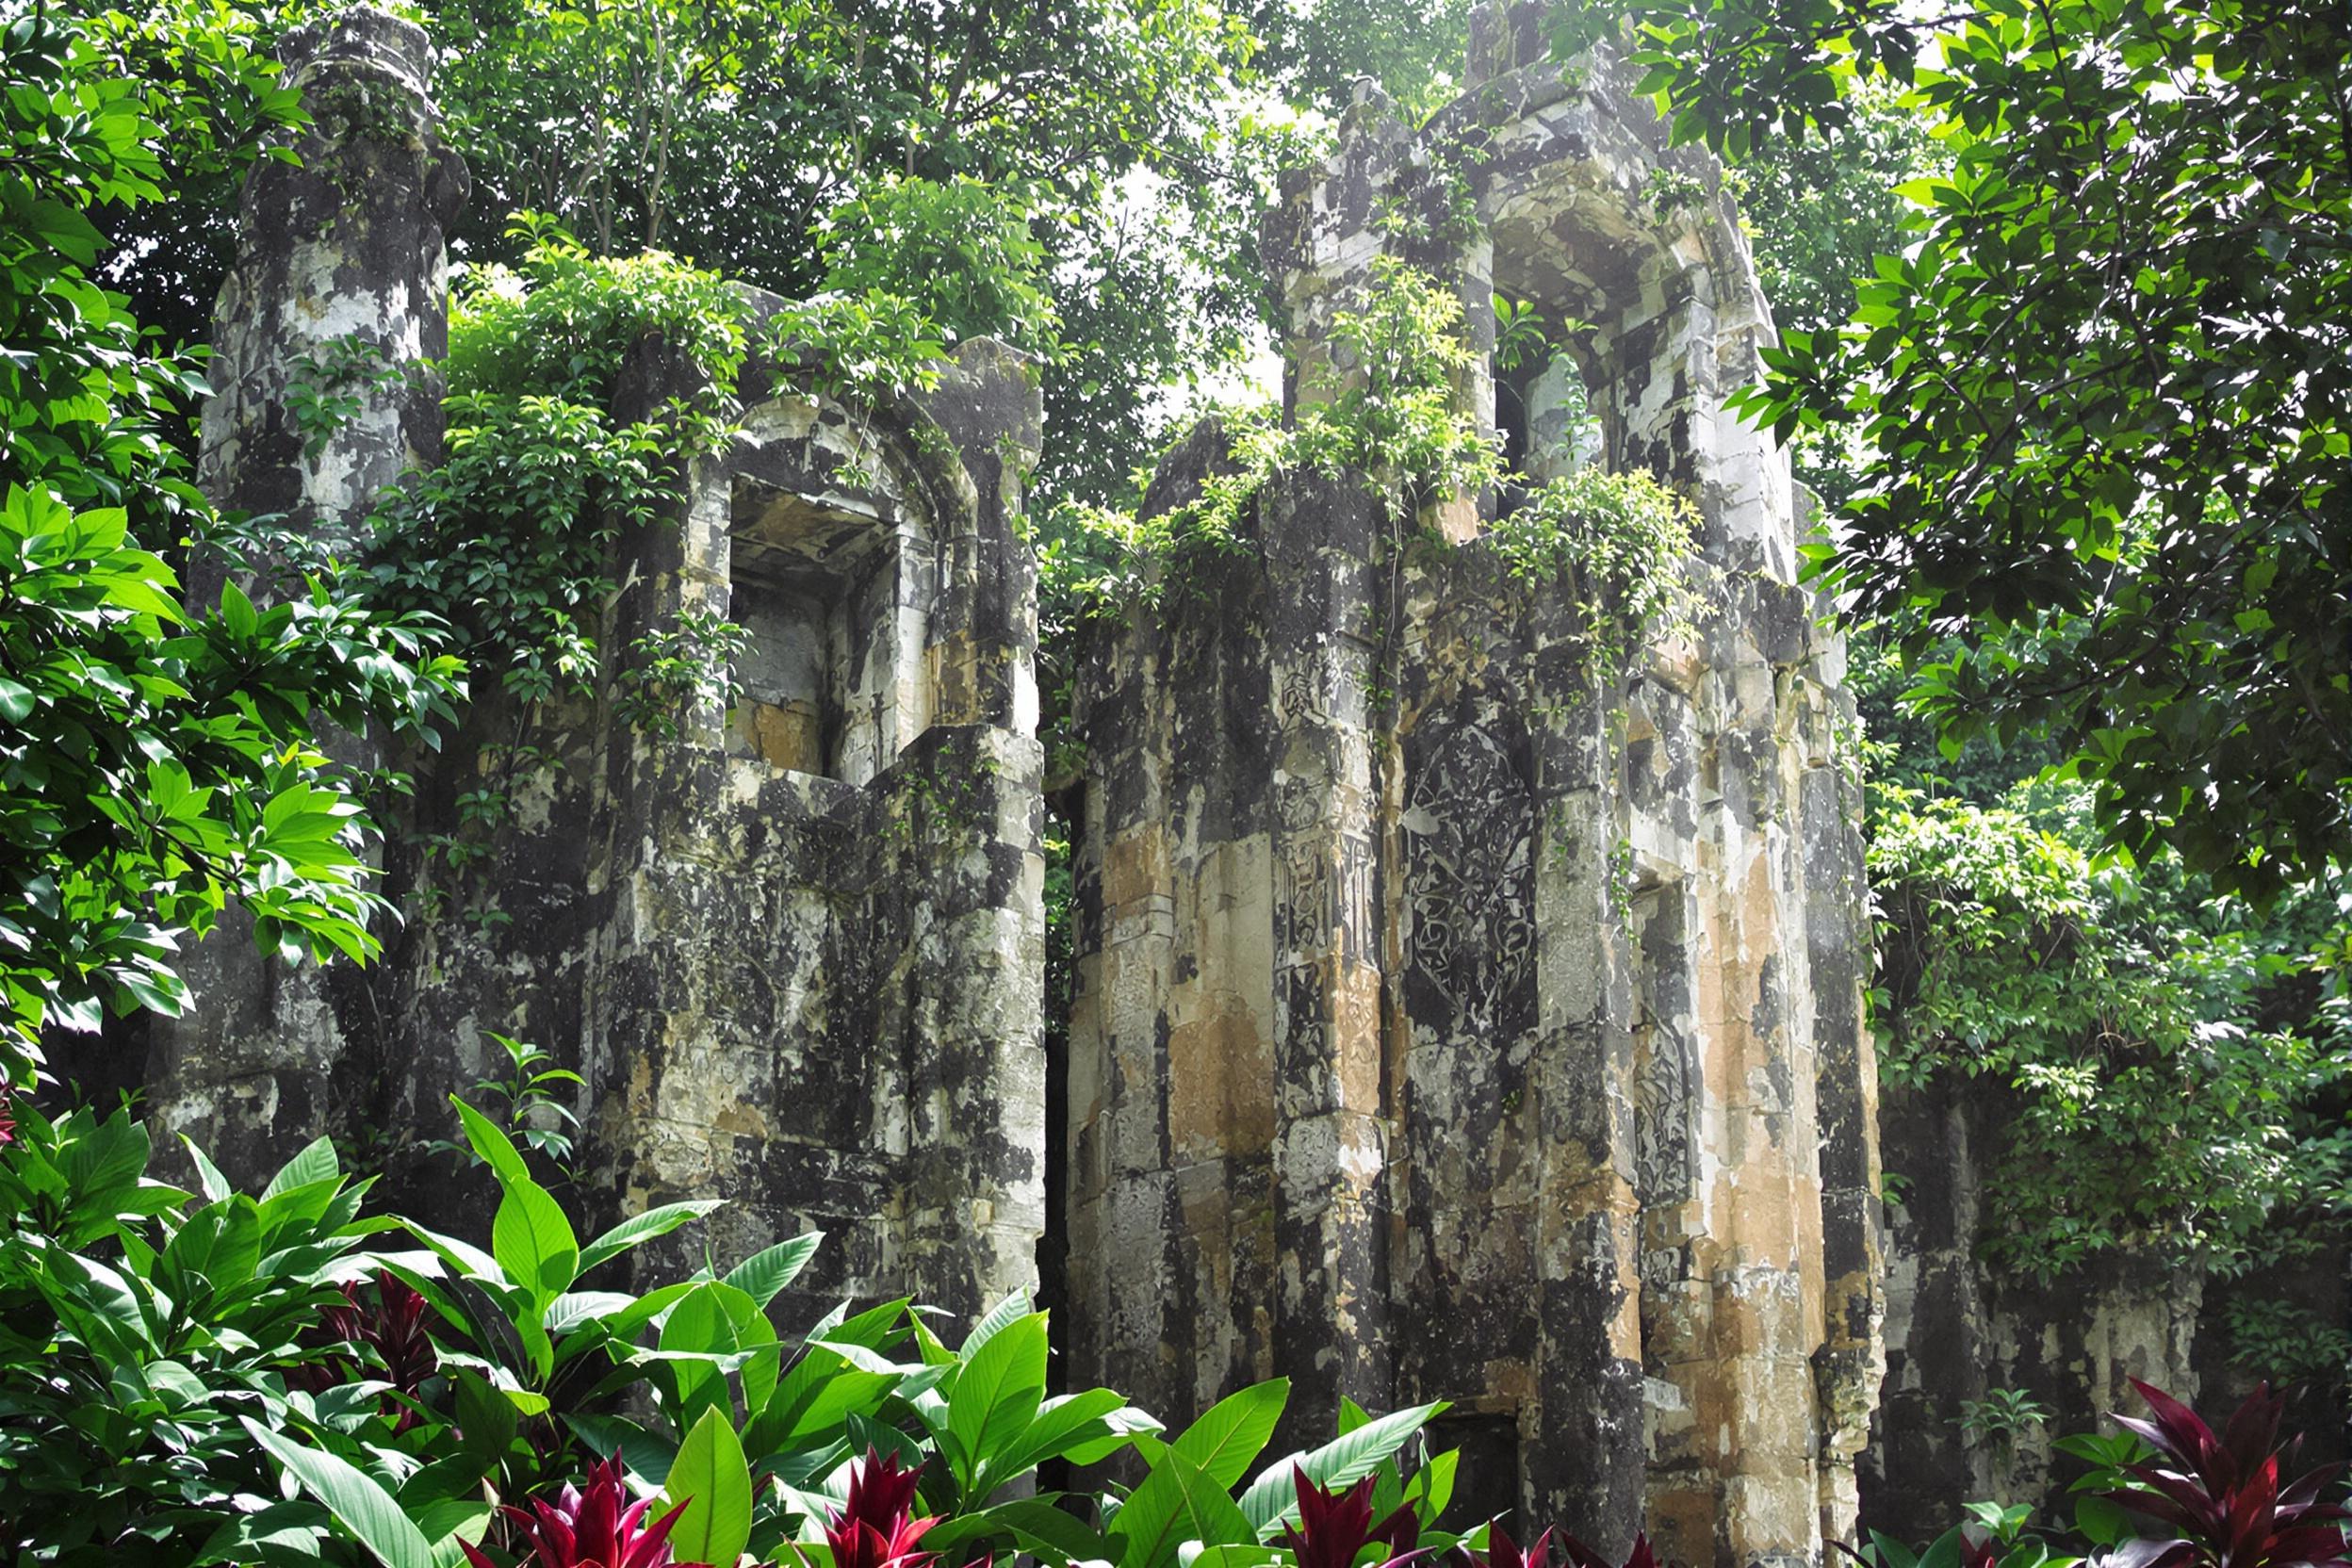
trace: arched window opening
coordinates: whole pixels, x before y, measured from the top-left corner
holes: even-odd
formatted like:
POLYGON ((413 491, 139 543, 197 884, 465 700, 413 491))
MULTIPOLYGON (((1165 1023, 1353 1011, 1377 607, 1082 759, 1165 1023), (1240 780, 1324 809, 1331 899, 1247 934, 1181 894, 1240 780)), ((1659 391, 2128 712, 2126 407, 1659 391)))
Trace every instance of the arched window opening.
POLYGON ((931 720, 923 649, 927 639, 928 564, 907 547, 923 538, 914 525, 813 499, 801 492, 748 476, 735 479, 730 519, 732 615, 751 635, 739 667, 740 697, 728 727, 728 750, 778 767, 863 784, 879 775, 931 720))
POLYGON ((1602 426, 1573 338, 1588 324, 1531 301, 1495 294, 1496 336, 1493 358, 1495 418, 1505 462, 1522 479, 1506 503, 1506 512, 1524 499, 1523 488, 1537 485, 1603 461, 1602 426))

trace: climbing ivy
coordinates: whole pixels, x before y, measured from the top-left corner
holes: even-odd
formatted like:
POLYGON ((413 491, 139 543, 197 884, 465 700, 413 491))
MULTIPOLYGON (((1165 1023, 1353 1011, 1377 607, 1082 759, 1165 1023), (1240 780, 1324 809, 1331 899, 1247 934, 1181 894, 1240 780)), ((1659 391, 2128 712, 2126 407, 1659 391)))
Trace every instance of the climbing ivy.
POLYGON ((1688 629, 1690 598, 1679 565, 1693 552, 1697 516, 1691 505, 1642 471, 1612 472, 1589 465, 1576 467, 1536 489, 1525 504, 1494 523, 1485 537, 1514 580, 1531 585, 1567 584, 1588 629, 1588 673, 1621 671, 1650 634, 1688 629))

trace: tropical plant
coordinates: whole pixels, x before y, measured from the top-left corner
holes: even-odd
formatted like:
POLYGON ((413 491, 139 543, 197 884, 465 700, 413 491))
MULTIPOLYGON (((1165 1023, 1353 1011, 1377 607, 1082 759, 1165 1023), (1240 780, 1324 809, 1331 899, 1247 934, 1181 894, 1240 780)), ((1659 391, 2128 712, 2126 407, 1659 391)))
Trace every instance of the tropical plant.
POLYGON ((2151 1385, 2132 1380, 2151 1413, 2147 1419, 2115 1415, 2116 1423, 2155 1449, 2158 1459, 2121 1467, 2140 1485, 2110 1493, 2111 1500, 2162 1527, 2119 1544, 2107 1560, 2118 1568, 2338 1568, 2348 1560, 2344 1526, 2352 1511, 2321 1498, 2342 1466, 2321 1465, 2289 1479, 2302 1439, 2280 1443, 2278 1429, 2286 1401, 2264 1383, 2244 1401, 2218 1437, 2191 1409, 2151 1385))
POLYGON ((1374 1518, 1375 1478, 1367 1476, 1341 1494, 1310 1482, 1302 1469, 1293 1469, 1298 1518, 1283 1527, 1280 1543, 1288 1549, 1298 1568, 1353 1568, 1364 1548, 1376 1543, 1382 1548, 1373 1560, 1381 1568, 1393 1568, 1425 1555, 1417 1546, 1421 1521, 1411 1502, 1401 1502, 1376 1524, 1374 1518))
MULTIPOLYGON (((498 1511, 512 1526, 527 1559, 541 1568, 666 1568, 675 1555, 668 1539, 687 1505, 677 1504, 647 1525, 645 1521, 655 1499, 630 1500, 618 1455, 591 1466, 583 1486, 564 1485, 553 1503, 532 1498, 529 1510, 508 1506, 498 1511)), ((494 1560, 477 1544, 461 1538, 459 1544, 472 1568, 498 1568, 494 1560)))
MULTIPOLYGON (((291 958, 372 953, 380 904, 368 880, 362 783, 327 759, 312 740, 318 726, 420 731, 447 718, 459 685, 431 621, 368 612, 351 574, 267 526, 220 519, 195 488, 175 441, 202 383, 195 358, 159 353, 122 304, 90 278, 105 240, 92 220, 163 198, 167 146, 184 153, 208 136, 212 109, 158 98, 119 74, 108 23, 20 6, 0 17, 0 317, 9 323, 0 364, 0 1082, 28 1082, 44 1028, 94 1032, 108 1009, 180 1012, 188 1003, 174 955, 234 903, 250 910, 261 947, 291 958), (232 568, 214 603, 190 602, 163 553, 186 550, 232 568), (258 604, 232 579, 272 562, 275 602, 258 604)), ((249 90, 249 112, 280 125, 295 112, 266 64, 216 39, 210 68, 249 90)))

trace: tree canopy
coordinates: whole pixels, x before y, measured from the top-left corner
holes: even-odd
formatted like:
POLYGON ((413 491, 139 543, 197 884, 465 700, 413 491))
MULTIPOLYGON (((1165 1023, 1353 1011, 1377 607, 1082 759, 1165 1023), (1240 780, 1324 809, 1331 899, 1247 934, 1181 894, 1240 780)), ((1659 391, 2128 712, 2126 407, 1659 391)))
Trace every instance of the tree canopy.
MULTIPOLYGON (((2265 897, 2352 850, 2352 516, 2346 487, 2352 367, 2339 301, 2352 279, 2352 27, 2341 8, 2310 0, 1991 0, 1929 18, 1891 0, 1711 4, 1639 11, 1634 46, 1680 136, 1743 156, 1770 138, 1852 134, 1856 85, 1886 80, 1903 90, 1950 155, 1950 171, 1903 189, 1922 214, 1917 240, 1877 263, 1851 323, 1789 334, 1748 409, 1785 434, 1821 431, 1857 450, 1863 475, 1817 565, 1855 614, 1887 623, 1919 666, 1915 699, 1953 747, 1973 736, 2056 735, 2098 790, 2098 817, 2111 842, 2139 852, 2168 844, 2226 888, 2265 897)), ((1575 48, 1607 28, 1600 17, 1571 12, 1557 41, 1575 48)))
MULTIPOLYGON (((172 964, 179 939, 206 932, 231 899, 252 911, 262 944, 291 957, 373 952, 369 917, 381 906, 364 855, 363 783, 330 762, 316 739, 325 727, 379 722, 414 728, 448 712, 458 685, 432 624, 373 614, 333 562, 312 558, 265 521, 220 518, 190 482, 173 438, 203 388, 196 360, 156 352, 124 305, 90 278, 106 240, 90 214, 156 200, 166 144, 202 142, 212 112, 141 88, 113 68, 109 32, 35 11, 0 26, 0 206, 8 213, 0 251, 0 1086, 29 1074, 44 1028, 96 1029, 107 1005, 178 1013, 188 1001, 172 964), (264 609, 231 582, 213 604, 188 603, 161 552, 214 551, 233 562, 260 560, 308 563, 264 609)), ((253 110, 281 120, 294 110, 269 64, 223 45, 207 68, 235 75, 253 110)))

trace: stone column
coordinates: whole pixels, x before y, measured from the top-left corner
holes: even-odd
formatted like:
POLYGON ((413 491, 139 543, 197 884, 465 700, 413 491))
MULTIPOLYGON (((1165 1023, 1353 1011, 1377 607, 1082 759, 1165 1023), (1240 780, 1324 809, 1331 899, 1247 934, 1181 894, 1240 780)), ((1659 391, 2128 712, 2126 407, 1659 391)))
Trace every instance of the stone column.
MULTIPOLYGON (((199 482, 223 511, 278 514, 348 561, 365 546, 367 517, 377 496, 413 468, 438 461, 442 427, 438 377, 421 368, 447 351, 445 232, 469 184, 463 163, 441 144, 428 88, 432 53, 422 28, 364 5, 290 34, 281 46, 285 71, 314 122, 292 140, 299 162, 261 161, 243 191, 238 254, 215 308, 214 395, 203 413, 199 482)), ((253 1184, 326 1127, 328 1083, 353 1032, 372 1017, 358 972, 348 966, 291 969, 254 951, 249 923, 233 913, 182 967, 196 1001, 188 1018, 156 1021, 149 1074, 151 1116, 161 1135, 188 1134, 235 1180, 253 1184)), ((300 591, 299 580, 263 561, 240 575, 256 598, 300 591)), ((321 737, 332 756, 352 769, 379 764, 379 749, 364 736, 321 737)), ((199 560, 188 574, 191 603, 215 601, 228 568, 199 560)))

